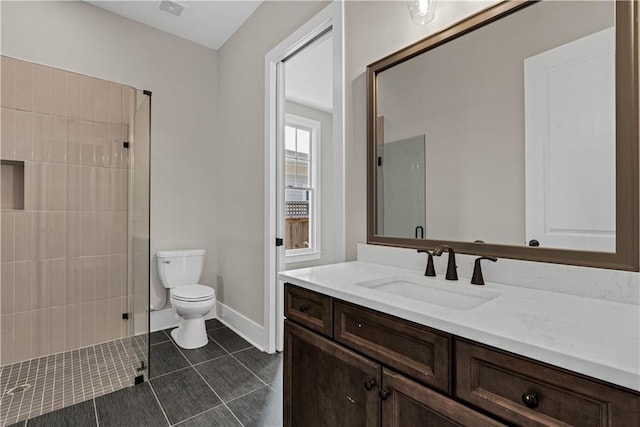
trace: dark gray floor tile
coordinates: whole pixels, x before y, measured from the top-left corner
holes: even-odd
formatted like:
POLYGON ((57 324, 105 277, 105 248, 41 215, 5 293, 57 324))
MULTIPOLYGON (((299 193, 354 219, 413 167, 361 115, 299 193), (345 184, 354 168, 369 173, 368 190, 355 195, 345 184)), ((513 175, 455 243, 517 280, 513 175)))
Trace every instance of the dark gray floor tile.
POLYGON ((224 328, 216 329, 208 331, 208 335, 212 338, 226 350, 230 352, 233 352, 252 347, 252 345, 230 329, 226 327, 224 328))
POLYGON ((222 405, 177 425, 180 427, 231 427, 242 426, 228 409, 222 405))
POLYGON ((222 403, 220 400, 193 368, 188 368, 151 380, 150 382, 171 424, 175 424, 218 405, 222 403))
POLYGON ((195 367, 208 383, 225 402, 259 388, 264 385, 258 378, 231 356, 225 356, 220 358, 204 363, 195 367))
POLYGON ((235 353, 232 355, 259 377, 267 384, 275 382, 278 378, 282 378, 283 360, 282 355, 278 353, 270 354, 263 352, 252 346, 251 348, 235 353))
POLYGON ((121 390, 95 399, 96 406, 98 417, 100 427, 111 427, 133 426, 140 427, 147 426, 152 427, 167 426, 168 422, 164 416, 158 402, 153 393, 148 383, 144 383, 139 385, 121 390))
POLYGON ((28 420, 28 426, 38 426, 47 427, 54 426, 59 427, 69 427, 76 426, 80 427, 97 425, 93 400, 89 400, 78 404, 57 410, 28 420))
POLYGON ((7 426, 8 427, 24 427, 26 425, 26 421, 20 421, 22 422, 18 422, 18 423, 7 426))
POLYGON ((281 377, 279 380, 273 383, 269 384, 269 386, 281 395, 283 395, 283 380, 281 377))
MULTIPOLYGON (((220 357, 229 354, 224 349, 213 340, 210 337, 206 346, 196 349, 191 350, 180 348, 180 352, 188 359, 191 364, 197 364, 220 357)), ((175 343, 172 336, 171 340, 175 343)))
POLYGON ((150 345, 158 344, 159 343, 169 341, 169 336, 164 332, 166 331, 157 331, 149 334, 149 337, 150 345))
POLYGON ((172 341, 167 341, 150 347, 149 368, 149 376, 152 378, 187 367, 189 364, 188 360, 182 355, 176 346, 172 341))
POLYGON ((209 330, 217 329, 221 328, 226 327, 224 324, 217 319, 210 319, 205 321, 206 329, 209 330))
POLYGON ((240 421, 247 427, 260 426, 268 427, 283 426, 283 405, 282 396, 270 388, 265 386, 261 389, 239 398, 228 403, 227 405, 240 421))

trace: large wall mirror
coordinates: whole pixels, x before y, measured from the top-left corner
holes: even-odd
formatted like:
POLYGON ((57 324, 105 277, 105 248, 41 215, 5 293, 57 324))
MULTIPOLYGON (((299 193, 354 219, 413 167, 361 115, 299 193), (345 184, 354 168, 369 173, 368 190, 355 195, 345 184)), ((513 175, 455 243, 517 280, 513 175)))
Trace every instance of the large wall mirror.
POLYGON ((537 2, 505 1, 368 66, 368 243, 427 249, 446 242, 462 253, 639 271, 638 192, 638 114, 636 1, 561 1, 545 0, 537 2))

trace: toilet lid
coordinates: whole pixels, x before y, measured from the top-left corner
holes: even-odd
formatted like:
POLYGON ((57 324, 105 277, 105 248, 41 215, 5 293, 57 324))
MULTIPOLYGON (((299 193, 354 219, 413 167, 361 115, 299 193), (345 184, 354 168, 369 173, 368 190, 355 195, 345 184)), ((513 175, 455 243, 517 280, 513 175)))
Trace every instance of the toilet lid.
POLYGON ((173 289, 172 296, 177 300, 191 302, 203 301, 211 299, 215 297, 215 289, 203 285, 197 284, 178 287, 173 289))

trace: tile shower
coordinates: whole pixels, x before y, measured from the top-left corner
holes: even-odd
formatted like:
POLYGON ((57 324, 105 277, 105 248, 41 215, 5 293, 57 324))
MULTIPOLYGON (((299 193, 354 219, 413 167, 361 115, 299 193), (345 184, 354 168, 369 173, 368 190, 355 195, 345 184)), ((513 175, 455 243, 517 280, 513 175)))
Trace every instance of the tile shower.
MULTIPOLYGON (((125 320, 122 314, 131 312, 134 299, 146 310, 144 291, 132 294, 133 264, 130 254, 140 242, 134 243, 129 237, 130 205, 146 205, 130 199, 141 192, 148 201, 148 178, 143 192, 130 187, 132 158, 122 143, 134 137, 133 121, 140 97, 136 88, 3 56, 1 66, 1 192, 0 379, 0 425, 5 425, 130 385, 136 374, 133 364, 144 358, 144 342, 128 337, 133 334, 132 320, 125 320)), ((148 331, 148 319, 138 316, 140 324, 134 325, 137 331, 148 331)), ((148 239, 148 226, 140 235, 148 239)))

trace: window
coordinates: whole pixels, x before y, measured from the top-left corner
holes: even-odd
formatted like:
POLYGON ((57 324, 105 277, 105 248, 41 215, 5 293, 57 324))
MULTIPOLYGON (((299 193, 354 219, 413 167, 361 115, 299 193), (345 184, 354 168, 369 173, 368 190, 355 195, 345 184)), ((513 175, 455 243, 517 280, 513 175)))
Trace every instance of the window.
POLYGON ((320 258, 320 212, 319 205, 320 201, 319 192, 319 146, 320 123, 309 119, 288 114, 286 115, 285 132, 284 162, 285 168, 285 254, 289 262, 312 260, 320 258))

